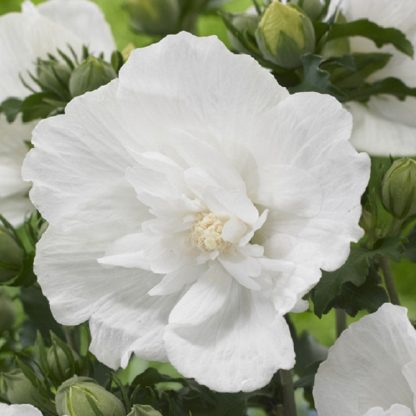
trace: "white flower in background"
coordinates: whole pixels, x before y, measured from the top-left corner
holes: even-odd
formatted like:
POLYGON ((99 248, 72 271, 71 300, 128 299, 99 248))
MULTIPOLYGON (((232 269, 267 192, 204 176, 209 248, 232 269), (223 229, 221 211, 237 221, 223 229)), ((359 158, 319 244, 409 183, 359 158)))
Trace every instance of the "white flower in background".
POLYGON ((9 405, 0 403, 0 412, 1 416, 42 416, 42 414, 39 410, 34 407, 30 405, 22 404, 24 405, 9 405))
POLYGON ((322 270, 335 270, 341 266, 349 254, 349 245, 363 234, 358 225, 361 210, 360 199, 369 178, 369 158, 356 152, 350 143, 351 117, 334 98, 314 93, 290 95, 252 57, 234 55, 215 37, 199 38, 183 33, 132 53, 117 80, 68 104, 65 115, 42 121, 34 131, 33 148, 23 167, 25 179, 34 182, 30 197, 50 224, 37 248, 36 273, 58 321, 71 326, 89 320, 93 339, 91 349, 108 367, 126 366, 132 352, 147 360, 170 361, 183 374, 219 391, 250 391, 266 384, 278 368, 291 369, 295 358, 289 330, 283 317, 319 281, 322 270))
POLYGON ((328 358, 320 367, 315 379, 314 396, 316 406, 319 416, 416 416, 416 332, 408 318, 406 309, 390 304, 384 304, 377 312, 363 318, 349 327, 341 336, 330 350, 328 358))
MULTIPOLYGON (((46 58, 48 53, 55 54, 57 49, 67 50, 69 44, 77 51, 84 45, 90 46, 91 52, 98 53, 104 52, 108 57, 115 48, 110 28, 104 18, 100 9, 94 4, 86 0, 51 0, 36 7, 31 2, 24 2, 22 13, 10 13, 0 17, 0 103, 9 97, 25 98, 30 93, 23 85, 19 77, 34 69, 37 58, 46 58)), ((29 188, 21 179, 21 166, 28 147, 25 141, 30 141, 31 133, 35 123, 24 124, 19 120, 10 125, 0 113, 0 212, 11 222, 16 225, 22 223, 25 216, 32 208, 27 196, 29 188)))
MULTIPOLYGON (((357 149, 379 156, 416 156, 416 98, 407 98, 404 102, 390 96, 378 96, 372 98, 367 105, 356 103, 349 103, 348 107, 354 116, 354 128, 352 140, 357 149)), ((416 48, 416 0, 401 0, 396 2, 389 0, 335 0, 332 5, 334 11, 336 6, 340 6, 348 20, 367 18, 384 27, 395 27, 404 32, 416 48)), ((382 49, 394 55, 387 67, 373 74, 371 80, 376 81, 390 76, 398 78, 411 87, 416 87, 416 58, 410 58, 392 47, 386 47, 382 49)), ((372 52, 379 51, 373 43, 363 38, 356 38, 352 39, 352 52, 372 52)))

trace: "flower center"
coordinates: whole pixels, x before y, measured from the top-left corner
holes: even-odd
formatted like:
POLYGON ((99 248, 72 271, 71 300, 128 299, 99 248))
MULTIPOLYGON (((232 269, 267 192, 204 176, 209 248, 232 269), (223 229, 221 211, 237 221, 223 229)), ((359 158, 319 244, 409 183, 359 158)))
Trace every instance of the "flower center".
POLYGON ((211 213, 199 213, 197 219, 192 226, 190 238, 192 245, 203 251, 223 251, 232 245, 231 243, 224 241, 222 237, 222 231, 224 226, 224 222, 214 214, 210 212, 211 213))

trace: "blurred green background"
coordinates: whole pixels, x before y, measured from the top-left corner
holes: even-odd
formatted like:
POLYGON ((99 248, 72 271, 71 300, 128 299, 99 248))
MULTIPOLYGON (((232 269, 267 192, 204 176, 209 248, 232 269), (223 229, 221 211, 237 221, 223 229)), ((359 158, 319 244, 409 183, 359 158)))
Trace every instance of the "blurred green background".
MULTIPOLYGON (((117 43, 119 49, 122 49, 131 43, 138 47, 148 44, 152 39, 146 36, 136 35, 129 30, 128 19, 127 13, 122 9, 123 0, 91 0, 99 5, 104 12, 108 21, 112 27, 117 43)), ((225 42, 227 38, 226 31, 219 17, 214 15, 201 17, 199 24, 199 35, 207 35, 216 34, 225 42)), ((11 11, 18 11, 24 0, 0 0, 0 14, 11 11)), ((252 5, 251 0, 233 0, 224 8, 230 11, 241 11, 245 10, 252 5)), ((33 0, 32 2, 36 4, 40 3, 45 0, 33 0)))

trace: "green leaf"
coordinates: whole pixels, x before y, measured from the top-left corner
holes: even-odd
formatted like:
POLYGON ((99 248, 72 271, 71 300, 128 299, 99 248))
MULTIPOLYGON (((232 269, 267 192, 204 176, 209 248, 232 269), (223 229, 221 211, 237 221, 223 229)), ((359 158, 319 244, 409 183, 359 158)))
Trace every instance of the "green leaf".
POLYGON ((356 53, 352 54, 348 54, 338 58, 333 58, 326 61, 322 64, 322 68, 331 73, 331 79, 332 83, 336 84, 338 88, 356 88, 364 84, 366 79, 375 72, 383 68, 390 60, 392 55, 387 53, 356 53))
POLYGON ((343 101, 352 101, 367 102, 372 96, 379 95, 391 95, 395 97, 400 100, 403 100, 410 96, 411 97, 416 97, 416 88, 411 87, 407 86, 404 82, 394 77, 390 77, 373 83, 367 83, 359 88, 357 88, 352 91, 348 93, 343 101))
POLYGON ((294 87, 289 88, 291 93, 304 92, 312 91, 327 94, 336 95, 338 92, 331 81, 330 73, 321 68, 321 64, 323 60, 319 55, 307 54, 302 57, 303 71, 303 81, 294 87))
POLYGON ((373 269, 369 274, 369 275, 364 284, 358 287, 350 283, 345 284, 342 288, 340 296, 336 300, 337 307, 344 309, 350 316, 356 316, 358 312, 365 310, 370 313, 374 312, 383 304, 390 301, 388 295, 385 289, 380 285, 381 279, 373 269))
POLYGON ((312 297, 314 304, 314 311, 317 316, 320 317, 325 313, 329 312, 333 304, 335 298, 340 295, 343 284, 350 282, 353 283, 357 286, 361 286, 365 282, 369 269, 369 251, 358 246, 352 246, 351 253, 346 263, 341 268, 334 272, 323 272, 321 280, 312 292, 312 297))
POLYGON ((414 49, 412 44, 405 34, 399 30, 394 28, 388 28, 382 27, 373 22, 366 19, 362 19, 345 23, 335 23, 330 26, 327 36, 327 41, 340 38, 360 36, 371 40, 380 48, 385 45, 391 44, 398 50, 411 57, 414 55, 414 49))
POLYGON ((339 269, 333 272, 323 272, 321 280, 312 292, 312 299, 314 303, 314 310, 316 315, 320 317, 324 314, 329 312, 332 307, 337 306, 345 308, 347 312, 353 315, 357 313, 357 306, 351 306, 350 310, 345 298, 353 300, 351 293, 359 292, 362 288, 364 298, 368 300, 368 308, 365 306, 365 302, 360 299, 357 294, 355 305, 360 305, 363 309, 373 309, 372 305, 379 304, 380 299, 384 298, 381 288, 376 287, 380 283, 375 281, 374 276, 371 284, 368 283, 368 278, 371 270, 374 274, 374 268, 378 267, 377 260, 380 256, 386 256, 395 260, 399 260, 403 253, 403 246, 400 238, 391 238, 378 241, 376 246, 372 249, 368 249, 357 245, 352 246, 351 252, 349 257, 345 264, 339 269))
POLYGON ((53 113, 56 108, 48 99, 53 101, 54 97, 50 93, 46 93, 40 92, 41 93, 36 93, 29 96, 22 102, 21 110, 22 114, 22 118, 24 122, 27 122, 39 119, 43 119, 46 118, 53 113))
POLYGON ((22 100, 18 99, 20 98, 11 97, 1 103, 0 108, 0 113, 3 112, 8 122, 10 123, 14 122, 17 116, 21 110, 22 100))

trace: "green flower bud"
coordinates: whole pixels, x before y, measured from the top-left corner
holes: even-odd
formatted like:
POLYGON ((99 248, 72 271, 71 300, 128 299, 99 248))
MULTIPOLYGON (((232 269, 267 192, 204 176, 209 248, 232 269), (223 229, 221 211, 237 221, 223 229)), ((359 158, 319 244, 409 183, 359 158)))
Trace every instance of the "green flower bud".
POLYGON ((267 8, 260 21, 259 26, 256 32, 256 38, 260 49, 265 58, 278 65, 287 68, 294 68, 301 65, 301 59, 302 55, 313 52, 315 48, 315 35, 313 25, 308 16, 295 6, 283 4, 276 0, 274 0, 267 8))
POLYGON ((12 404, 30 404, 36 406, 43 401, 38 390, 24 374, 21 370, 14 370, 8 373, 2 373, 0 376, 0 395, 12 404))
POLYGON ((138 32, 143 32, 150 35, 164 35, 177 32, 180 28, 178 27, 181 15, 181 9, 178 0, 126 0, 125 7, 130 15, 132 28, 138 32))
POLYGON ((147 405, 135 405, 127 416, 163 416, 160 412, 156 410, 152 407, 147 405))
POLYGON ((56 409, 59 416, 97 416, 97 410, 105 416, 125 416, 126 414, 123 404, 119 399, 89 378, 75 376, 62 384, 59 388, 56 395, 56 409))
POLYGON ((414 215, 416 215, 416 160, 406 158, 395 161, 385 175, 382 184, 382 199, 384 207, 395 217, 398 219, 405 219, 414 215))
POLYGON ((52 334, 52 345, 47 349, 46 356, 46 367, 48 375, 51 379, 58 383, 61 383, 66 380, 75 375, 80 366, 79 364, 80 358, 78 354, 56 336, 52 334))
POLYGON ((297 6, 303 10, 310 19, 315 20, 318 18, 323 10, 323 5, 320 0, 292 0, 291 4, 293 4, 297 6))
POLYGON ((52 59, 48 61, 39 59, 37 63, 36 72, 37 77, 37 81, 41 84, 43 91, 48 91, 52 92, 61 96, 67 94, 67 88, 71 74, 71 70, 68 65, 65 64, 52 59))
POLYGON ((92 91, 108 83, 117 77, 117 75, 111 64, 93 56, 89 56, 82 64, 73 71, 69 81, 69 88, 72 98, 83 94, 89 91, 92 91))
MULTIPOLYGON (((248 34, 254 37, 259 23, 260 19, 259 15, 255 14, 244 13, 236 15, 231 18, 231 23, 243 36, 248 34)), ((249 52, 232 33, 228 34, 232 48, 240 52, 248 53, 249 52)))
POLYGON ((15 240, 6 232, 4 228, 0 227, 0 283, 7 283, 11 280, 18 275, 23 265, 24 252, 17 244, 15 240))
POLYGON ((0 335, 5 331, 10 330, 13 326, 15 322, 16 318, 15 308, 13 302, 9 297, 4 294, 0 292, 0 335))

